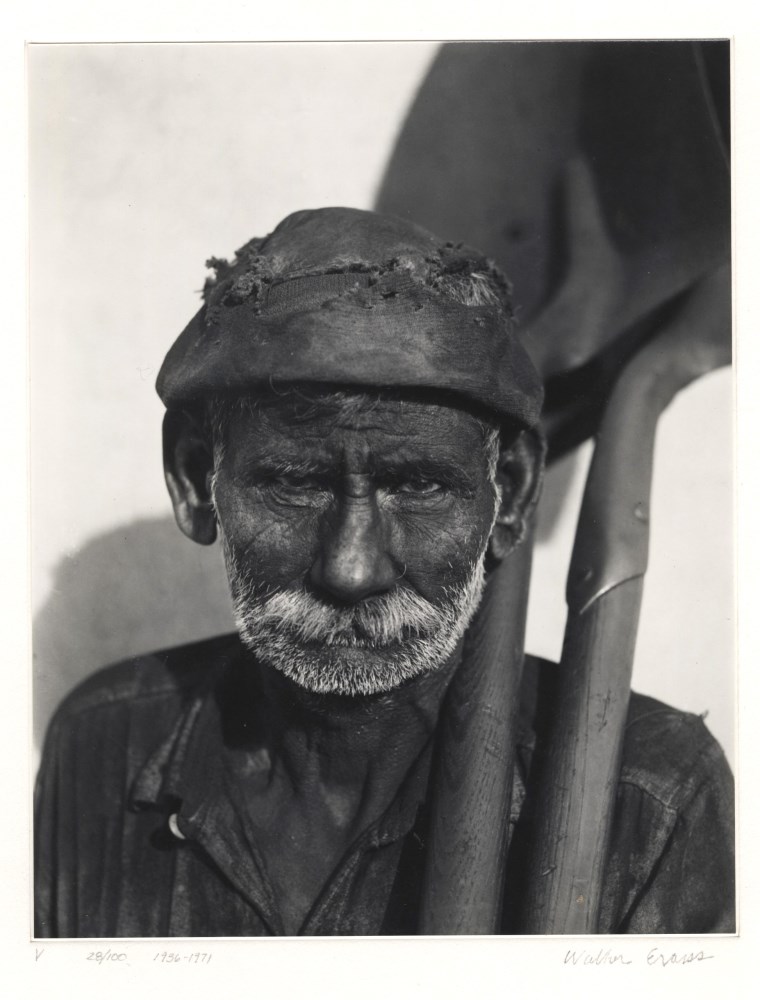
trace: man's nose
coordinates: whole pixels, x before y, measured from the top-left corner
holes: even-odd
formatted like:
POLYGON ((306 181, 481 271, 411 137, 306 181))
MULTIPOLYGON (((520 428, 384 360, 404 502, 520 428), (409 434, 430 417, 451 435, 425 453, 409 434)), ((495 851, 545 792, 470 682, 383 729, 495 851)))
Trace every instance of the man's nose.
POLYGON ((320 551, 311 571, 311 581, 315 586, 341 602, 354 603, 376 594, 384 593, 392 588, 400 576, 387 550, 381 515, 372 499, 367 497, 361 499, 345 498, 334 521, 326 527, 320 551))

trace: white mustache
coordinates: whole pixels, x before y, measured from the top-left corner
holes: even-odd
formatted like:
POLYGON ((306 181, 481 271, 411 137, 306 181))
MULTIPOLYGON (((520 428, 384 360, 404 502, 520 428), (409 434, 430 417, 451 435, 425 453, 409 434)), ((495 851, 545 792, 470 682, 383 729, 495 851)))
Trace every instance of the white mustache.
POLYGON ((410 589, 400 588, 381 596, 369 599, 353 607, 342 608, 326 604, 304 589, 277 592, 259 601, 256 616, 260 628, 271 626, 288 631, 293 638, 304 643, 318 643, 325 646, 364 648, 382 648, 411 639, 431 637, 451 626, 459 594, 447 594, 447 599, 442 605, 435 605, 410 589))

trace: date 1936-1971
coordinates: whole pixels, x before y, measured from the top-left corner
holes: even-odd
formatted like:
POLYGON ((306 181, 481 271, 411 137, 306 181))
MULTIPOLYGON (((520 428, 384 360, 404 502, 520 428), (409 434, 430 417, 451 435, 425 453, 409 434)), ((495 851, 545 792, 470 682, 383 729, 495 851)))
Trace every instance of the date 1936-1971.
POLYGON ((174 963, 185 962, 189 964, 209 964, 212 957, 212 953, 201 952, 185 953, 162 951, 155 954, 153 961, 163 963, 174 963))

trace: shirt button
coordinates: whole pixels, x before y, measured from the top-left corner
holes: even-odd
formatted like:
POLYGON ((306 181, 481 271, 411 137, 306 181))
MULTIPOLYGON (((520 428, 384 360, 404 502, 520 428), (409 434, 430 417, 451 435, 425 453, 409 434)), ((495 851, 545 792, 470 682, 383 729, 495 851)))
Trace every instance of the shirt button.
POLYGON ((174 813, 169 816, 168 825, 171 832, 177 839, 183 840, 187 839, 183 833, 180 830, 178 826, 178 818, 176 813, 174 813))

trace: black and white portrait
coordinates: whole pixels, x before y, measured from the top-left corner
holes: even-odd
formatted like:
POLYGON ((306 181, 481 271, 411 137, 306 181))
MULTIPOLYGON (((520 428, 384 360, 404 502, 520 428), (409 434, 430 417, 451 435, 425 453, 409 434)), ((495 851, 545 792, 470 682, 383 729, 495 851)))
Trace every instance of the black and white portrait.
POLYGON ((35 767, 35 938, 236 938, 318 936, 732 934, 736 928, 733 771, 735 730, 730 45, 726 39, 671 41, 110 44, 29 45, 30 310, 33 664, 35 767))

